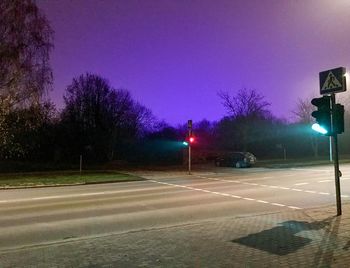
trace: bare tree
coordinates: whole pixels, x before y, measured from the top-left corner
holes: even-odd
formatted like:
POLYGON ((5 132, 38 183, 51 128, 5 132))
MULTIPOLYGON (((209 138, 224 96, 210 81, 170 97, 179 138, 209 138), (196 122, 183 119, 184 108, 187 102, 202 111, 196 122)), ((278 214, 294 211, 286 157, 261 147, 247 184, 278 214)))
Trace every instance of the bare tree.
POLYGON ((308 98, 304 100, 300 98, 297 101, 295 110, 292 111, 295 116, 296 116, 297 122, 302 123, 310 123, 314 121, 313 116, 312 118, 311 114, 315 107, 311 104, 311 98, 308 98))
MULTIPOLYGON (((315 108, 316 107, 311 104, 312 97, 310 97, 303 100, 303 99, 299 98, 297 101, 295 110, 292 111, 293 113, 296 117, 297 123, 309 125, 310 125, 311 128, 311 123, 315 121, 313 117, 311 115, 315 108)), ((314 132, 310 132, 310 134, 308 134, 310 141, 311 147, 314 154, 314 157, 318 157, 319 145, 318 135, 314 132)))
POLYGON ((226 109, 230 116, 233 116, 234 118, 243 117, 267 117, 271 115, 270 110, 269 112, 268 108, 271 104, 264 100, 264 96, 260 95, 256 90, 243 88, 244 89, 239 90, 236 96, 231 96, 229 92, 225 91, 219 91, 218 95, 221 99, 223 105, 226 109))
POLYGON ((46 18, 40 11, 33 0, 0 0, 0 107, 3 111, 7 111, 14 107, 27 107, 33 104, 39 104, 43 95, 47 92, 48 87, 52 82, 52 72, 49 63, 49 53, 53 46, 52 43, 53 32, 46 18))
POLYGON ((152 125, 153 116, 150 110, 138 103, 134 101, 128 90, 112 88, 107 80, 95 74, 87 73, 74 78, 72 84, 67 87, 64 97, 65 103, 65 107, 61 116, 63 126, 67 135, 66 142, 71 144, 66 149, 75 153, 84 151, 89 153, 92 158, 103 160, 115 157, 120 157, 120 148, 133 143, 135 141, 146 132, 148 127, 152 125))
POLYGON ((263 121, 272 119, 272 115, 268 108, 271 105, 265 100, 264 96, 260 95, 256 90, 243 88, 234 96, 230 95, 227 91, 221 91, 217 93, 229 115, 223 122, 229 125, 229 131, 226 127, 227 131, 234 133, 235 137, 236 143, 238 143, 238 147, 245 151, 248 149, 248 144, 256 139, 258 125, 263 121))

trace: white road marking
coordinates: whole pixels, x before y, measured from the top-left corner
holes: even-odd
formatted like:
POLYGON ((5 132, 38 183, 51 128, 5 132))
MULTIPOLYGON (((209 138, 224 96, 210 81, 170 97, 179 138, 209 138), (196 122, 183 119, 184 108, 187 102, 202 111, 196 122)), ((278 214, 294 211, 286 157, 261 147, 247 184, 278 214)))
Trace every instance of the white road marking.
POLYGON ((348 198, 350 196, 346 195, 341 195, 342 198, 348 198))
POLYGON ((300 209, 301 209, 301 208, 293 206, 288 206, 288 208, 294 209, 298 209, 296 210, 300 209))
POLYGON ((304 190, 293 188, 290 190, 301 192, 304 190))
POLYGON ((285 205, 277 203, 270 203, 273 205, 277 206, 284 207, 285 205))
MULTIPOLYGON (((252 183, 243 182, 239 181, 235 181, 219 179, 214 179, 217 180, 229 182, 233 182, 247 185, 251 185, 264 187, 275 188, 286 190, 293 190, 293 191, 309 193, 313 194, 330 195, 330 193, 324 192, 319 192, 311 190, 306 190, 295 188, 291 188, 279 186, 262 184, 252 183)), ((303 185, 310 184, 305 182, 306 183, 300 183, 294 185, 303 185)), ((213 180, 213 178, 207 178, 205 179, 213 180)), ((348 197, 350 196, 344 195, 342 196, 344 197, 348 197)))
POLYGON ((297 186, 298 186, 310 184, 308 182, 304 182, 303 183, 299 183, 293 184, 297 186))
POLYGON ((340 180, 350 180, 350 178, 340 178, 340 180))
POLYGON ((89 193, 71 194, 64 195, 44 196, 40 197, 24 198, 18 199, 0 200, 0 203, 7 203, 24 202, 29 201, 46 200, 55 199, 72 198, 79 197, 94 196, 110 194, 118 193, 122 192, 119 190, 115 190, 117 191, 111 191, 93 192, 89 193))
POLYGON ((322 181, 318 181, 318 183, 331 182, 333 180, 320 180, 322 181))
POLYGON ((316 194, 318 192, 315 191, 307 190, 303 191, 307 193, 312 193, 316 194))
POLYGON ((289 190, 291 189, 287 187, 279 187, 280 189, 289 190))
MULTIPOLYGON (((260 203, 270 204, 271 205, 283 207, 287 207, 293 209, 302 209, 297 207, 291 206, 289 206, 277 203, 271 203, 266 201, 253 199, 251 198, 238 196, 236 195, 225 193, 211 191, 198 188, 190 187, 187 186, 186 188, 188 189, 197 191, 202 192, 210 193, 222 196, 231 197, 239 199, 243 199, 248 201, 252 201, 260 203)), ((167 185, 175 187, 180 187, 184 188, 181 185, 169 183, 160 182, 155 180, 148 180, 151 182, 160 184, 165 185, 167 185)))

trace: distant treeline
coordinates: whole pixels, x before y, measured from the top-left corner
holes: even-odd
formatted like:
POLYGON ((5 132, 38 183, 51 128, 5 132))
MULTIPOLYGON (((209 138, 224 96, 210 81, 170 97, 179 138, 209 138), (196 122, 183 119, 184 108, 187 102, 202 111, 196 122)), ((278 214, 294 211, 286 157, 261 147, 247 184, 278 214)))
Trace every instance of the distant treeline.
MULTIPOLYGON (((187 129, 186 124, 175 127, 163 122, 159 122, 152 114, 151 110, 134 100, 127 89, 114 89, 106 79, 94 74, 87 73, 75 78, 65 90, 63 110, 57 111, 51 101, 47 99, 47 93, 51 88, 53 76, 49 61, 50 53, 53 47, 53 32, 46 17, 37 7, 34 0, 21 1, 1 0, 0 5, 1 26, 0 31, 1 40, 0 47, 0 160, 13 163, 18 161, 36 163, 78 163, 82 154, 85 164, 118 163, 122 164, 129 163, 136 165, 145 164, 174 164, 183 162, 186 148, 181 142, 186 139, 187 129)), ((276 118, 269 110, 270 104, 256 90, 243 89, 230 92, 219 92, 218 97, 227 111, 227 116, 216 122, 202 121, 193 123, 193 132, 196 138, 193 147, 194 157, 203 161, 213 159, 217 154, 228 151, 250 151, 260 159, 267 158, 283 158, 285 154, 290 158, 326 156, 329 149, 329 138, 320 136, 311 130, 311 113, 313 108, 309 100, 299 100, 294 111, 296 118, 291 122, 276 118)), ((350 154, 350 138, 348 113, 346 113, 346 132, 340 138, 340 152, 350 154)))
MULTIPOLYGON (((31 161, 65 163, 77 163, 81 154, 85 162, 90 164, 114 161, 123 164, 127 163, 136 165, 151 164, 181 164, 186 148, 182 143, 187 137, 187 125, 173 127, 164 122, 158 122, 149 109, 135 101, 126 89, 113 89, 106 80, 97 75, 87 73, 75 78, 67 88, 64 97, 65 107, 58 113, 51 102, 35 103, 27 107, 17 107, 2 114, 1 130, 0 156, 2 160, 31 161)), ((193 133, 196 139, 193 145, 194 155, 202 161, 211 160, 219 153, 230 151, 249 151, 256 155, 258 159, 271 158, 283 158, 286 153, 287 158, 313 157, 326 156, 329 149, 328 138, 319 135, 310 129, 311 122, 297 122, 291 123, 274 117, 269 110, 269 103, 264 101, 264 97, 254 90, 241 89, 235 97, 221 91, 219 95, 229 114, 217 122, 202 121, 193 123, 193 133)), ((340 153, 350 153, 349 132, 340 137, 340 153)))

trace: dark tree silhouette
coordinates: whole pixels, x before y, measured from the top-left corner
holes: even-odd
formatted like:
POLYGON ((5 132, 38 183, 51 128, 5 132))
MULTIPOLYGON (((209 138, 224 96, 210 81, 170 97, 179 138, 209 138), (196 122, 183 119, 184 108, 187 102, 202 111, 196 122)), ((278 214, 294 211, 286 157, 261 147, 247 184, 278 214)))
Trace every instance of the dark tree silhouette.
POLYGON ((35 1, 29 0, 2 0, 0 3, 0 151, 2 159, 27 159, 34 156, 39 150, 43 144, 39 139, 44 126, 51 123, 47 117, 54 109, 52 105, 44 99, 52 81, 52 74, 49 62, 49 54, 52 47, 53 32, 46 18, 36 6, 35 1))
POLYGON ((314 123, 314 119, 311 115, 311 114, 315 109, 315 105, 314 107, 311 103, 311 100, 312 98, 303 99, 299 98, 296 103, 296 108, 292 111, 296 118, 297 123, 311 124, 313 121, 314 123))
POLYGON ((264 100, 264 96, 261 95, 255 90, 243 88, 244 89, 239 90, 235 96, 231 96, 229 92, 225 91, 219 91, 218 94, 221 100, 223 105, 226 109, 229 115, 235 118, 243 117, 244 118, 266 118, 272 115, 271 114, 268 108, 271 104, 264 100))
POLYGON ((117 90, 112 88, 109 84, 107 80, 97 75, 87 73, 78 77, 73 80, 72 84, 67 87, 64 99, 66 105, 62 113, 62 131, 66 137, 62 144, 71 155, 83 154, 95 161, 102 161, 114 158, 122 158, 125 152, 125 148, 144 132, 146 128, 143 126, 147 123, 151 124, 153 116, 149 110, 133 100, 129 92, 122 89, 117 90))
POLYGON ((315 105, 314 107, 311 103, 312 97, 304 99, 299 98, 297 101, 296 106, 296 107, 293 111, 294 116, 295 115, 297 124, 305 126, 307 130, 305 134, 306 134, 310 142, 311 147, 315 158, 319 156, 319 142, 320 135, 314 131, 310 130, 312 123, 316 122, 315 121, 315 120, 311 115, 311 114, 315 109, 315 105))
MULTIPOLYGON (((248 145, 254 142, 257 138, 262 136, 263 132, 264 121, 271 121, 273 117, 268 108, 271 104, 265 101, 264 96, 260 95, 256 90, 246 89, 245 88, 238 91, 237 95, 231 96, 228 92, 222 91, 218 92, 218 95, 222 102, 228 113, 228 117, 224 118, 221 122, 222 129, 225 129, 226 133, 231 133, 235 135, 231 138, 235 140, 233 145, 231 140, 230 148, 235 147, 236 150, 248 151, 248 145)), ((230 143, 226 136, 226 141, 230 143)))
POLYGON ((5 112, 14 107, 23 106, 27 107, 34 104, 39 104, 43 95, 47 90, 52 81, 52 74, 49 62, 49 53, 52 47, 53 32, 46 18, 37 7, 34 1, 30 0, 2 0, 0 3, 0 100, 0 108, 5 112))

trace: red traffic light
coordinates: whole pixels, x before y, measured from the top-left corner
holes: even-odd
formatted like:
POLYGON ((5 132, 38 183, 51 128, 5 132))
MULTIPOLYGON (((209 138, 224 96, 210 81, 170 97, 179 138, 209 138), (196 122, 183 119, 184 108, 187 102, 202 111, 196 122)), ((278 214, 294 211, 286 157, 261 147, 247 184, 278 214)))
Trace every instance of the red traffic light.
POLYGON ((191 136, 189 139, 189 142, 192 143, 195 141, 195 138, 191 136))

